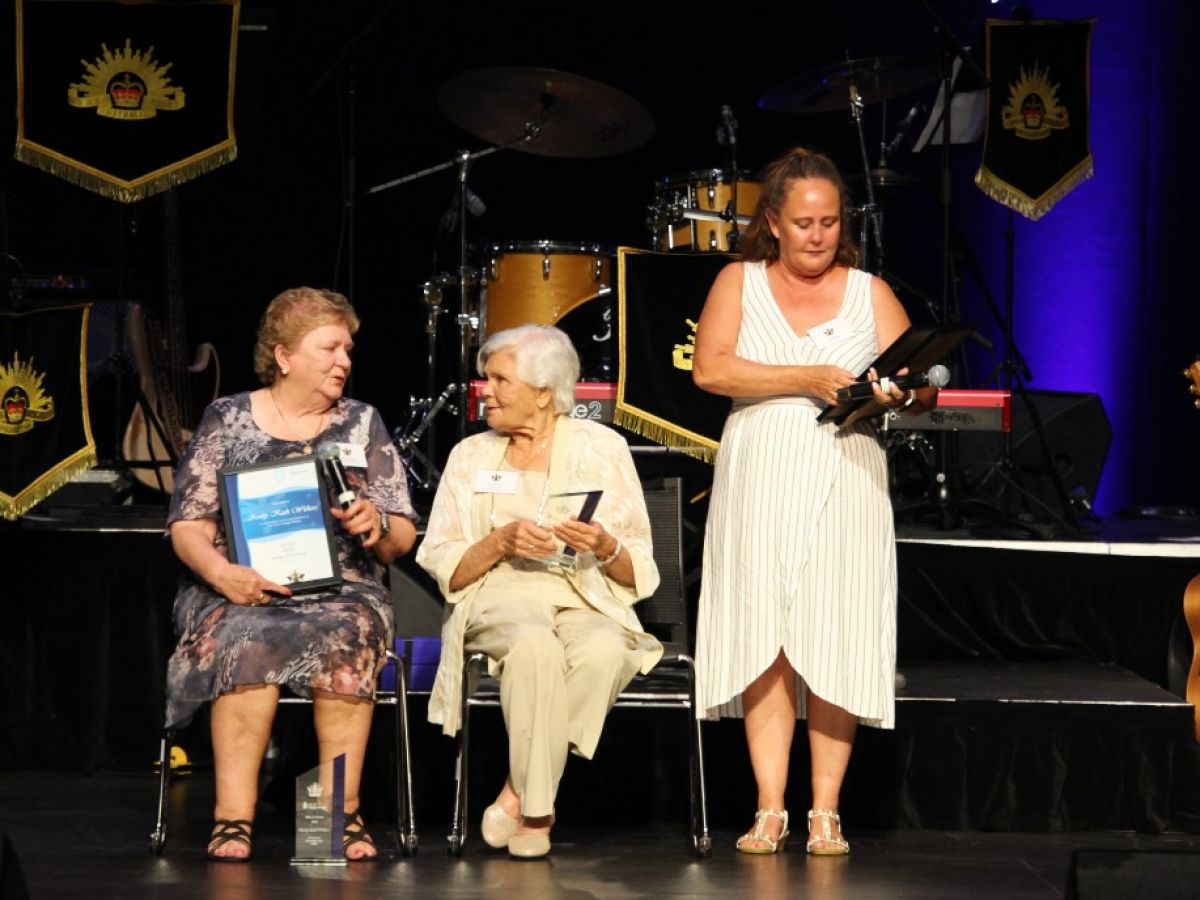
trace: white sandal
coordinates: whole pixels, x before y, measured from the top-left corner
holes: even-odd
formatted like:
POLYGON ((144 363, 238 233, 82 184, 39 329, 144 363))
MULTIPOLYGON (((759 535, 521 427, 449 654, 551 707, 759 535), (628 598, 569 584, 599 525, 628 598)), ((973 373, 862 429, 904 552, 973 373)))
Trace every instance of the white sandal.
POLYGON ((767 808, 756 811, 754 828, 737 839, 736 848, 739 852, 750 854, 770 855, 778 852, 783 849, 789 834, 788 824, 789 818, 786 810, 779 811, 767 808), (768 817, 774 817, 780 819, 782 823, 782 828, 778 839, 773 839, 766 833, 765 824, 768 817), (748 846, 750 841, 758 841, 762 842, 768 846, 748 846))
POLYGON ((843 856, 849 854, 849 845, 843 836, 834 836, 830 823, 831 818, 841 832, 841 822, 839 814, 834 810, 817 808, 809 811, 807 815, 810 834, 812 833, 812 823, 814 818, 819 818, 821 823, 817 835, 809 838, 806 844, 807 854, 819 856, 843 856), (820 843, 833 844, 832 848, 813 849, 814 845, 820 843))

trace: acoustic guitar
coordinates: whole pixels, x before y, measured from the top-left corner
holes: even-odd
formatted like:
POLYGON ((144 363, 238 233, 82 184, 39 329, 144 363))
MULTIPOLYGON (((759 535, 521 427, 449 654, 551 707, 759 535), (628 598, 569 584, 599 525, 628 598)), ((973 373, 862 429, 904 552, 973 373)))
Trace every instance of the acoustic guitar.
POLYGON ((220 377, 219 356, 211 343, 199 343, 193 362, 188 363, 179 232, 178 206, 175 192, 172 188, 163 195, 163 226, 166 279, 166 313, 164 323, 150 316, 138 305, 133 305, 126 318, 127 338, 138 373, 140 387, 151 417, 140 403, 136 404, 123 437, 122 452, 126 461, 134 463, 130 470, 136 479, 150 488, 169 494, 174 490, 173 459, 177 460, 189 441, 201 408, 218 396, 220 377))
MULTIPOLYGON (((1183 604, 1184 615, 1193 643, 1193 651, 1185 691, 1187 701, 1193 704, 1195 712, 1195 727, 1197 740, 1200 740, 1200 575, 1193 577, 1185 589, 1183 604)), ((1190 379, 1189 392, 1194 396, 1193 405, 1200 409, 1200 359, 1197 359, 1182 371, 1182 375, 1190 379)))

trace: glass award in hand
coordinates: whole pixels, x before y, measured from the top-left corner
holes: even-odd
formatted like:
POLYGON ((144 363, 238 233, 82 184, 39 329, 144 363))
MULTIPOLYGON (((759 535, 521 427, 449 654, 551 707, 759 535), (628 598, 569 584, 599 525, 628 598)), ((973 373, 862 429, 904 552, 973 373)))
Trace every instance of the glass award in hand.
MULTIPOLYGON (((568 492, 549 495, 535 522, 540 527, 551 529, 557 523, 574 518, 583 523, 589 523, 597 507, 603 492, 602 490, 568 492)), ((573 571, 577 565, 577 556, 575 548, 565 545, 555 537, 555 542, 559 549, 554 555, 538 559, 547 565, 573 571)))

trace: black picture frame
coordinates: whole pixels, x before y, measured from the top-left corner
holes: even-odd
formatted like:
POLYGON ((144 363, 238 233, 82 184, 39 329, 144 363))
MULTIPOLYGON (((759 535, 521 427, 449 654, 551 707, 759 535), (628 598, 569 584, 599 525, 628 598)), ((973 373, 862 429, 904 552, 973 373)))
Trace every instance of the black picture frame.
MULTIPOLYGON (((923 371, 947 358, 962 341, 976 329, 967 323, 932 327, 910 327, 886 348, 882 352, 859 377, 860 382, 868 381, 868 370, 873 367, 879 377, 894 378, 899 370, 906 368, 911 372, 923 371)), ((872 396, 845 401, 826 407, 817 417, 818 422, 831 420, 844 428, 862 418, 877 414, 884 409, 872 396)))
POLYGON ((219 498, 229 557, 232 562, 253 568, 264 577, 288 587, 295 593, 319 590, 339 585, 342 581, 327 490, 314 456, 303 456, 220 469, 217 476, 219 498))

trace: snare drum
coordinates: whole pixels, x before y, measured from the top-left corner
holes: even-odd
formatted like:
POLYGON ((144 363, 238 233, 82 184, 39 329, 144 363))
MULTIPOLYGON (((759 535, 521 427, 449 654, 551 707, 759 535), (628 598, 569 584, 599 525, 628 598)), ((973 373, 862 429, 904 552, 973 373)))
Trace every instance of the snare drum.
POLYGON ((486 336, 522 324, 557 325, 571 337, 581 360, 581 380, 614 380, 615 323, 611 301, 611 292, 614 251, 595 244, 543 241, 506 241, 489 245, 481 314, 486 336))
MULTIPOLYGON (((710 169, 662 179, 656 185, 655 198, 648 209, 647 225, 652 235, 652 247, 657 250, 687 249, 708 252, 723 252, 729 249, 728 234, 732 227, 733 182, 722 169, 710 169)), ((740 176, 737 180, 737 210, 739 230, 744 231, 757 206, 760 195, 760 182, 740 176)))

